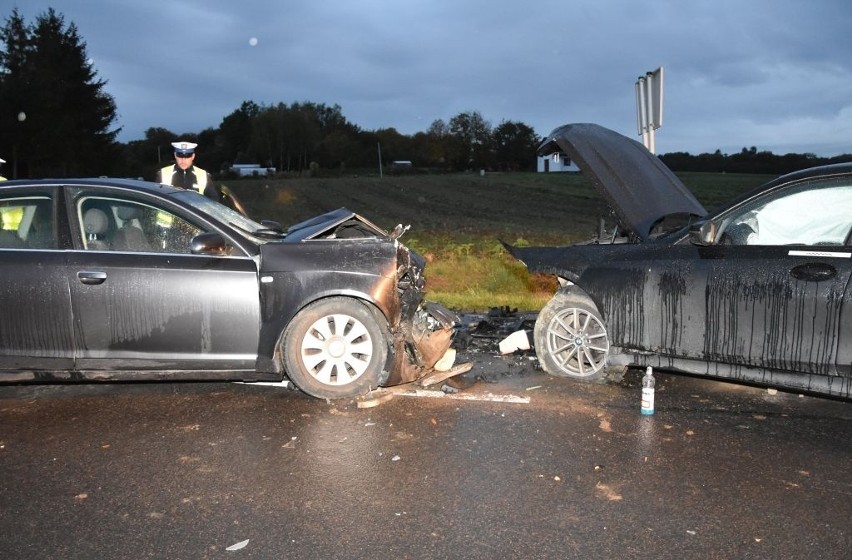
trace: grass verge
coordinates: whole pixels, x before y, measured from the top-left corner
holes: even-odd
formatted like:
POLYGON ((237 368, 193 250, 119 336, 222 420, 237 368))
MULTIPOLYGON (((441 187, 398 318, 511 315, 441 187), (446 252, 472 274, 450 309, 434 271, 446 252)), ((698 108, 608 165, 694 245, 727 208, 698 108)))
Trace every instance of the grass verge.
MULTIPOLYGON (((508 307, 526 311, 540 310, 556 289, 556 279, 528 274, 523 266, 509 256, 500 243, 501 239, 516 245, 563 245, 592 238, 600 217, 609 215, 605 202, 582 175, 561 173, 489 173, 485 175, 463 173, 457 174, 393 176, 380 177, 367 175, 329 178, 254 179, 229 183, 255 218, 276 220, 287 226, 340 207, 346 207, 388 230, 400 223, 412 226, 401 241, 427 258, 427 298, 456 310, 486 310, 493 307, 508 307)), ((761 175, 700 173, 685 173, 678 176, 708 210, 771 178, 761 175)))

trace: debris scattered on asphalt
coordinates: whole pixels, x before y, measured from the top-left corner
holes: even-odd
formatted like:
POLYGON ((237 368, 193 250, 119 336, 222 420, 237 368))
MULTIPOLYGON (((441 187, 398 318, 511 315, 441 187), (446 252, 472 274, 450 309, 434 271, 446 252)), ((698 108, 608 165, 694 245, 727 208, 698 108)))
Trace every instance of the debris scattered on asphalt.
POLYGON ((462 392, 456 393, 446 393, 440 390, 412 389, 396 392, 397 396, 412 397, 441 398, 471 401, 480 401, 499 402, 521 404, 530 404, 530 398, 510 394, 476 393, 466 393, 462 392))
MULTIPOLYGON (((443 398, 453 398, 461 400, 486 400, 502 402, 528 403, 530 398, 513 395, 466 395, 465 390, 480 382, 495 383, 502 377, 508 375, 523 374, 539 367, 535 354, 530 345, 530 335, 533 331, 537 313, 502 307, 493 308, 486 313, 458 313, 459 320, 454 334, 452 352, 448 351, 435 367, 435 371, 417 382, 394 387, 376 389, 356 400, 358 408, 371 408, 386 402, 397 396, 409 396, 443 398), (481 371, 471 372, 473 365, 472 354, 477 355, 476 363, 481 371), (494 357, 494 361, 483 363, 482 354, 489 354, 494 357), (437 387, 438 390, 423 390, 429 387, 437 387), (451 365, 457 359, 463 363, 451 365)), ((539 389, 540 385, 526 390, 539 389)))
POLYGON ((246 540, 236 543, 230 546, 225 549, 227 551, 235 551, 240 550, 244 548, 248 545, 250 539, 246 539, 246 540))
POLYGON ((472 369, 473 365, 470 361, 444 370, 439 370, 436 363, 435 372, 426 376, 419 381, 419 384, 423 387, 425 387, 439 383, 457 375, 468 372, 472 369))
POLYGON ((611 487, 607 484, 601 483, 603 482, 598 482, 595 487, 598 492, 600 496, 610 501, 621 501, 623 498, 623 496, 617 492, 611 487))
POLYGON ((285 380, 274 382, 252 381, 248 382, 236 381, 232 383, 240 384, 256 386, 265 386, 274 387, 292 390, 296 389, 295 385, 288 379, 283 379, 285 380))
POLYGON ((359 409, 376 407, 377 406, 392 399, 396 393, 393 391, 385 389, 379 389, 368 392, 368 394, 363 397, 357 399, 357 406, 359 409))

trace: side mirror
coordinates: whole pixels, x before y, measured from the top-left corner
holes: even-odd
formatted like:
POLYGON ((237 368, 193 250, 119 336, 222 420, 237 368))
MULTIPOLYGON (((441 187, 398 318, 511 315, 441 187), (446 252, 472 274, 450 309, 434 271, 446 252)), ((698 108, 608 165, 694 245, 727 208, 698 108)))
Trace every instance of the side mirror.
POLYGON ((715 244, 717 232, 717 227, 715 223, 711 221, 707 221, 690 228, 689 234, 690 240, 693 244, 705 246, 715 244))
POLYGON ((227 255, 230 250, 224 237, 220 234, 216 232, 200 233, 191 239, 191 250, 192 254, 218 255, 227 255))

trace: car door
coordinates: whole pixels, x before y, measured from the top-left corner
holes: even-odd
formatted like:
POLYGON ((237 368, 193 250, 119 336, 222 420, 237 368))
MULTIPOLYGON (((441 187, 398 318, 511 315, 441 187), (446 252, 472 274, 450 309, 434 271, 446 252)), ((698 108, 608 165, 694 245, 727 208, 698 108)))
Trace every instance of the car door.
POLYGON ((836 376, 839 356, 849 356, 849 344, 842 341, 841 322, 844 297, 852 274, 852 251, 848 244, 852 222, 852 180, 832 177, 805 181, 774 190, 735 209, 714 220, 719 226, 719 245, 704 250, 713 254, 706 296, 705 354, 709 360, 779 370, 836 376))
POLYGON ((68 288, 65 253, 60 247, 56 209, 58 192, 55 187, 6 190, 0 196, 0 295, 0 369, 53 370, 70 370, 73 365, 74 349, 71 304, 68 288))
POLYGON ((69 283, 79 345, 75 367, 80 370, 160 370, 181 374, 197 370, 199 378, 214 370, 254 370, 257 356, 259 323, 259 293, 256 262, 234 245, 230 255, 200 255, 191 253, 190 242, 197 233, 214 230, 214 226, 159 198, 136 198, 124 193, 75 189, 68 202, 76 237, 76 250, 69 254, 69 283))

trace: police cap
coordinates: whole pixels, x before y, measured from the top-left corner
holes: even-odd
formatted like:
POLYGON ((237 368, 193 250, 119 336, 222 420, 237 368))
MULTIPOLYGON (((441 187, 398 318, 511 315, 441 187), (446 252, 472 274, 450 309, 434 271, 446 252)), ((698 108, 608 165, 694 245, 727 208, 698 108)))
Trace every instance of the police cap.
POLYGON ((190 142, 184 141, 171 142, 174 149, 175 154, 183 156, 188 156, 193 154, 198 144, 190 142))

